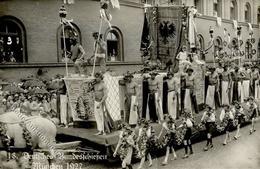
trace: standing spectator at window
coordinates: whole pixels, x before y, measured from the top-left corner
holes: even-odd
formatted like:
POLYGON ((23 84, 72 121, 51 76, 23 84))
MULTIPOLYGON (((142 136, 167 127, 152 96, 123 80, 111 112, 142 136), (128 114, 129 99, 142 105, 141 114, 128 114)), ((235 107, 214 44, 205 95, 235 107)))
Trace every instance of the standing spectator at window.
POLYGON ((4 47, 4 39, 2 36, 0 39, 0 63, 1 63, 5 62, 5 58, 4 47))
MULTIPOLYGON (((11 58, 13 58, 12 43, 13 45, 11 37, 8 37, 7 40, 7 42, 4 48, 5 48, 5 61, 10 62, 11 62, 11 58)), ((13 59, 12 60, 13 62, 13 59)))
POLYGON ((22 61, 23 63, 23 50, 22 45, 20 41, 20 38, 18 37, 16 37, 16 39, 14 43, 13 44, 13 54, 16 61, 17 62, 21 63, 22 61))

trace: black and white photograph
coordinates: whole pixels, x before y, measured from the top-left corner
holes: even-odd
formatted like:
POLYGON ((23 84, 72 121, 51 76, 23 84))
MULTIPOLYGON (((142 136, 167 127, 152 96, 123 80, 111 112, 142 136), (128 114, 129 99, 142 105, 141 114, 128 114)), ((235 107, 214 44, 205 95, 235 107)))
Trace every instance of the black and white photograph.
POLYGON ((0 169, 211 169, 260 169, 260 0, 0 0, 0 169))

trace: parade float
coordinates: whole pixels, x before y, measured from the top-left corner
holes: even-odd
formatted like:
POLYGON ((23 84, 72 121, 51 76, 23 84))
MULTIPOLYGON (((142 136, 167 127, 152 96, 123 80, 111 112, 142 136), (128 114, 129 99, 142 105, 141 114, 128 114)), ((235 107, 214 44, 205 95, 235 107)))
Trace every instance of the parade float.
MULTIPOLYGON (((195 93, 199 109, 202 110, 204 103, 206 87, 205 82, 205 62, 199 60, 205 57, 206 53, 211 50, 214 44, 214 31, 211 27, 209 30, 210 38, 207 48, 203 50, 197 48, 197 41, 196 28, 194 23, 196 17, 200 15, 194 7, 179 5, 172 5, 144 4, 144 22, 141 46, 143 64, 143 69, 138 71, 134 72, 134 81, 138 82, 140 93, 138 97, 139 114, 141 114, 144 108, 143 89, 143 78, 149 76, 149 72, 153 70, 157 70, 159 74, 157 77, 161 82, 161 90, 163 90, 163 78, 166 74, 168 70, 175 72, 177 77, 181 78, 181 74, 179 66, 179 61, 175 58, 181 50, 182 46, 187 46, 193 62, 190 66, 194 71, 195 81, 195 93)), ((91 77, 80 76, 70 73, 66 62, 66 76, 64 79, 66 85, 69 105, 69 111, 73 120, 73 127, 65 128, 62 127, 58 129, 58 134, 60 138, 64 138, 82 140, 89 147, 81 149, 91 152, 97 152, 104 154, 111 155, 118 140, 118 134, 117 123, 124 120, 124 98, 125 86, 119 82, 123 80, 123 76, 114 75, 110 72, 104 73, 104 82, 108 90, 108 96, 106 102, 106 117, 110 117, 109 129, 106 135, 97 136, 93 134, 96 132, 94 113, 94 93, 90 90, 93 86, 94 76, 96 69, 95 56, 93 66, 91 77)), ((107 23, 110 28, 112 24, 111 17, 107 9, 100 8, 100 21, 99 34, 101 34, 101 29, 104 24, 103 22, 107 23)), ((228 37, 226 37, 227 41, 224 46, 230 49, 236 55, 243 55, 240 49, 228 45, 228 37)), ((61 22, 62 26, 71 23, 66 18, 66 11, 60 11, 61 22)), ((193 140, 198 139, 198 135, 204 129, 199 125, 194 131, 194 135, 193 140)), ((162 125, 153 123, 156 133, 159 133, 162 125)), ((200 124, 201 114, 194 115, 195 120, 200 124)), ((240 57, 234 59, 241 63, 240 57)), ((214 59, 214 65, 217 63, 214 59)), ((182 85, 180 81, 178 85, 182 85)), ((177 124, 182 122, 178 121, 177 124)), ((238 35, 239 38, 239 30, 238 35)))

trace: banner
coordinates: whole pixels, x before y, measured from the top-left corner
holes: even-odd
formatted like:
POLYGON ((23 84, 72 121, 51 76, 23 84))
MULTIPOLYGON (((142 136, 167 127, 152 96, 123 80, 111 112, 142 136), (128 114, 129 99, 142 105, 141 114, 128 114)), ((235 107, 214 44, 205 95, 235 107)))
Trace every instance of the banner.
POLYGON ((148 7, 147 13, 148 17, 149 33, 153 42, 151 57, 153 59, 160 59, 163 64, 167 63, 170 60, 174 60, 177 54, 182 39, 182 35, 181 31, 182 27, 182 19, 183 9, 182 7, 168 6, 164 6, 160 7, 148 7))
POLYGON ((82 78, 78 77, 80 78, 64 78, 65 84, 66 84, 67 92, 69 100, 69 105, 71 109, 71 115, 73 119, 73 121, 88 120, 94 120, 94 114, 93 116, 94 110, 94 93, 88 89, 90 89, 90 82, 94 79, 90 78, 82 78))

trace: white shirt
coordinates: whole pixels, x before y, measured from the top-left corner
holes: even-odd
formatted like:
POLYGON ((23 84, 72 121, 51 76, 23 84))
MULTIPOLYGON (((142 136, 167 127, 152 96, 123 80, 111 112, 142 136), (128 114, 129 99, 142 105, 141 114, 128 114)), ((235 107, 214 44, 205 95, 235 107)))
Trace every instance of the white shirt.
POLYGON ((226 112, 227 113, 228 113, 229 117, 229 119, 234 119, 234 116, 232 112, 233 111, 225 112, 225 111, 223 108, 221 111, 220 118, 221 123, 224 119, 225 117, 226 112))
POLYGON ((206 110, 203 114, 201 121, 210 122, 215 122, 215 114, 213 113, 212 112, 208 118, 208 114, 207 116, 208 112, 206 110))

